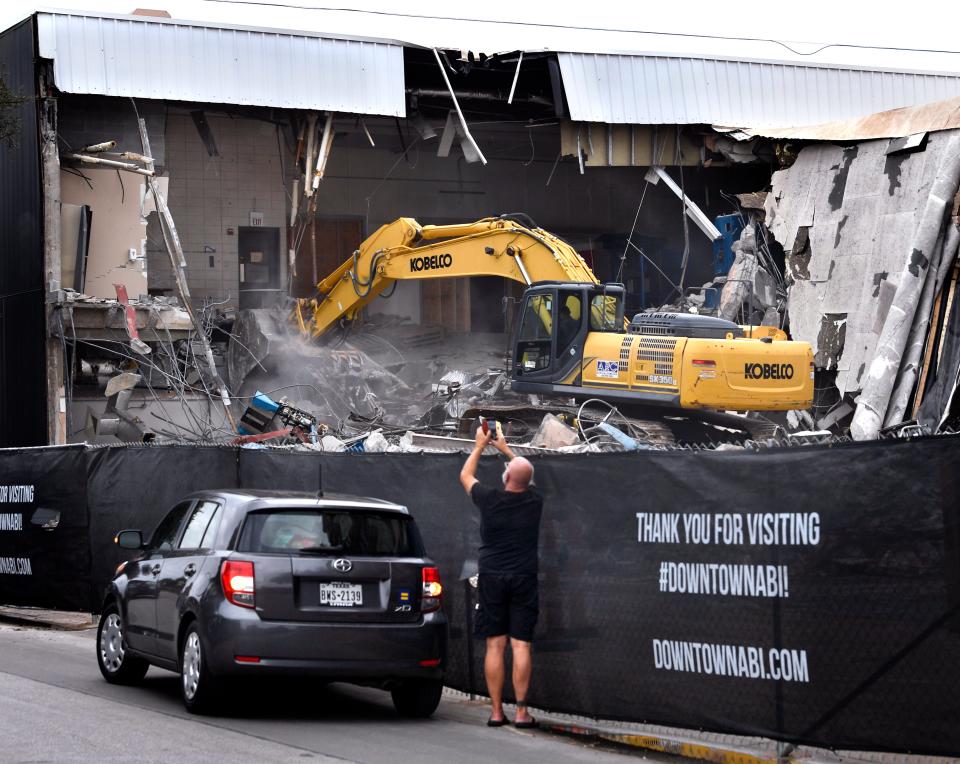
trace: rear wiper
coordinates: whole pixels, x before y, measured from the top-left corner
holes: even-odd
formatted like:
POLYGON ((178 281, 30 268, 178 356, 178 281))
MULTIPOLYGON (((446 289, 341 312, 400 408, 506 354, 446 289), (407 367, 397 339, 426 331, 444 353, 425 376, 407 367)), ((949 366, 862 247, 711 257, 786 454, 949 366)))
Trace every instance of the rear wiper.
POLYGON ((334 552, 341 552, 345 548, 341 545, 335 545, 333 546, 313 546, 301 548, 296 551, 303 553, 307 553, 320 554, 334 552))

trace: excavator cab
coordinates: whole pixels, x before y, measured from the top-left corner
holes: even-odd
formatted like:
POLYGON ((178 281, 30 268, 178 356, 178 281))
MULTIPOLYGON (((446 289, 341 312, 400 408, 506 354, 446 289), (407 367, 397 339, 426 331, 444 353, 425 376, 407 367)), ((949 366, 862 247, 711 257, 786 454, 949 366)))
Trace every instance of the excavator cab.
POLYGON ((542 282, 531 285, 525 292, 521 310, 515 325, 513 348, 513 389, 520 391, 543 392, 562 392, 562 388, 553 391, 552 386, 578 384, 582 373, 583 349, 588 333, 624 331, 624 289, 622 285, 567 282, 542 282))

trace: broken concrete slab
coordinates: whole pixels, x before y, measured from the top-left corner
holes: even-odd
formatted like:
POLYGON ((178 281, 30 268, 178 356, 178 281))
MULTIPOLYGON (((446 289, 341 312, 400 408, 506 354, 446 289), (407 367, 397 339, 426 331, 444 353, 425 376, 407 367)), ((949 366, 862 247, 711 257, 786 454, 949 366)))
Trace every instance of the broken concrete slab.
POLYGON ((553 414, 548 413, 544 417, 539 428, 530 442, 530 446, 554 449, 574 445, 581 440, 576 430, 563 422, 553 414))

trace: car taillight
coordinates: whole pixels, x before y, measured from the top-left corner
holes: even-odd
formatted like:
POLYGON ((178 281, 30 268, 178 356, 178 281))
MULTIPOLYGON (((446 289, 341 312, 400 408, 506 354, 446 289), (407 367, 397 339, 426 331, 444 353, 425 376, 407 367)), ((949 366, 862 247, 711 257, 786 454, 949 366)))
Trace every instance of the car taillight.
POLYGON ((424 567, 422 570, 422 577, 423 587, 421 608, 423 612, 430 612, 439 609, 441 597, 443 589, 440 579, 439 572, 436 567, 424 567))
POLYGON ((221 569, 221 581, 225 597, 230 602, 241 607, 255 608, 255 575, 253 562, 225 560, 221 569))

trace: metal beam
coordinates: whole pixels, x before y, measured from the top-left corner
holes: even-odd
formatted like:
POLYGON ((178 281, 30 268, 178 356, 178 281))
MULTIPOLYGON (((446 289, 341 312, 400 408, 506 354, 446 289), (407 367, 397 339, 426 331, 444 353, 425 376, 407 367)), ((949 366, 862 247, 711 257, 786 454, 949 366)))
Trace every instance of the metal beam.
POLYGON ((645 176, 645 180, 655 185, 662 180, 673 193, 683 202, 685 211, 689 218, 696 224, 709 240, 714 241, 721 238, 722 234, 702 210, 691 200, 685 194, 662 167, 650 167, 645 176))

